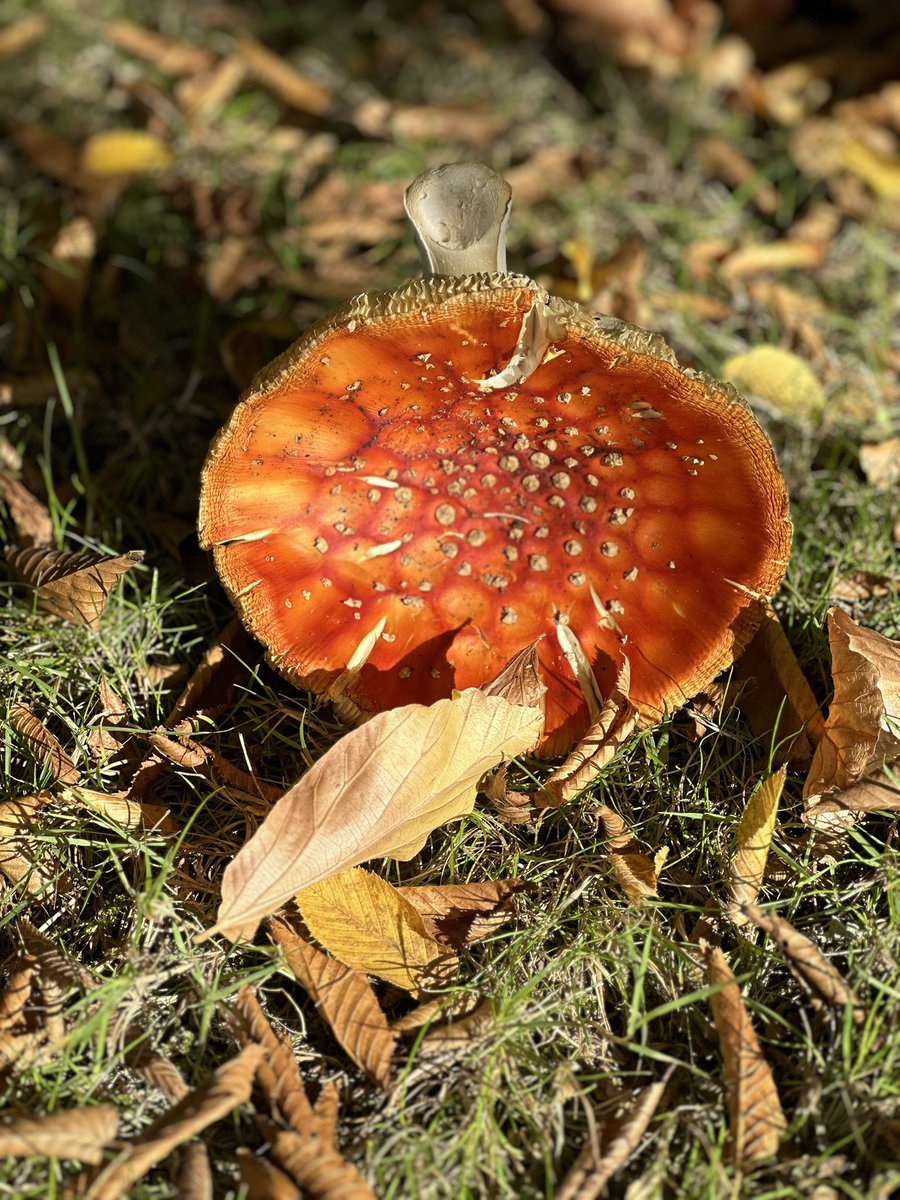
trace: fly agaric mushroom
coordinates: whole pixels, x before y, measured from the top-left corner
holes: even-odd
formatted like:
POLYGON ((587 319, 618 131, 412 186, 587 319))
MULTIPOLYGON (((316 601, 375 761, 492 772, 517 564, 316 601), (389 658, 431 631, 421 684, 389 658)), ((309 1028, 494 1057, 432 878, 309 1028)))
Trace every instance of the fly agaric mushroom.
POLYGON ((321 694, 343 693, 365 714, 413 702, 428 703, 492 679, 515 653, 542 635, 539 653, 547 695, 543 755, 563 754, 589 726, 589 709, 571 666, 573 634, 587 655, 602 694, 609 694, 624 655, 630 660, 632 700, 644 720, 654 720, 704 687, 745 646, 785 571, 791 537, 786 488, 769 441, 733 387, 681 366, 659 337, 611 318, 593 318, 523 276, 506 273, 504 235, 511 193, 505 181, 478 164, 453 164, 424 174, 407 191, 407 204, 429 275, 388 292, 358 296, 310 329, 257 377, 214 442, 203 472, 199 532, 238 611, 282 674, 321 694))

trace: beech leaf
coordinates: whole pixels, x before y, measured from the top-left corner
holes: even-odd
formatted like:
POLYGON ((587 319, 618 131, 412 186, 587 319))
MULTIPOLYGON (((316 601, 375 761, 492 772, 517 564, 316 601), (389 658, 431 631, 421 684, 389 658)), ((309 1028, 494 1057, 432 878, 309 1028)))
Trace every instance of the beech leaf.
POLYGON ((346 966, 303 939, 287 917, 276 916, 268 919, 266 927, 271 938, 284 952, 287 965, 311 997, 336 1038, 353 1061, 366 1072, 375 1083, 384 1088, 390 1084, 395 1038, 366 976, 346 966))
POLYGON ((478 942, 492 933, 511 916, 510 902, 513 896, 527 889, 528 883, 516 880, 499 880, 480 883, 398 887, 397 891, 403 899, 411 903, 423 919, 427 930, 438 941, 455 949, 478 942))
POLYGON ((82 776, 71 757, 58 740, 26 705, 14 702, 10 707, 9 721, 24 740, 31 756, 51 772, 52 782, 68 785, 77 783, 82 776))
POLYGON ((25 547, 34 547, 50 542, 53 538, 53 523, 50 511, 17 480, 6 472, 0 472, 0 500, 8 511, 16 532, 16 539, 19 545, 25 547))
POLYGON ((103 1163, 106 1148, 117 1136, 119 1117, 118 1110, 112 1104, 101 1104, 96 1106, 57 1112, 41 1117, 24 1117, 7 1113, 0 1113, 0 1156, 28 1157, 41 1156, 76 1160, 90 1164, 103 1163))
POLYGON ((451 974, 456 965, 455 957, 427 933, 422 915, 390 883, 373 873, 357 867, 301 890, 295 898, 306 925, 315 938, 337 959, 353 969, 378 977, 416 995, 428 990, 451 974))
POLYGON ((109 593, 120 577, 144 558, 144 551, 132 551, 115 557, 90 552, 82 553, 59 552, 54 550, 8 548, 5 554, 11 570, 35 590, 38 606, 41 610, 71 623, 97 628, 108 601, 109 593))
POLYGON ((480 778, 503 758, 522 753, 536 743, 543 725, 543 708, 512 705, 501 697, 472 689, 429 706, 411 705, 381 713, 343 737, 274 806, 267 818, 226 869, 222 883, 222 898, 217 924, 202 937, 218 931, 233 940, 252 937, 259 921, 299 891, 372 858, 388 856, 407 860, 420 850, 432 830, 471 811, 480 778))
POLYGON ((737 1165, 746 1165, 773 1156, 777 1151, 786 1123, 771 1071, 764 1056, 742 998, 739 986, 722 951, 717 947, 706 946, 705 953, 710 987, 724 985, 710 995, 710 1004, 724 1063, 731 1157, 737 1165))
POLYGON ((833 607, 826 616, 832 659, 834 695, 825 724, 824 734, 815 754, 804 787, 804 798, 810 803, 827 792, 840 792, 881 769, 886 761, 896 758, 900 745, 900 643, 856 624, 843 610, 833 607))
POLYGON ((735 846, 730 867, 728 889, 733 904, 729 914, 736 925, 744 924, 746 919, 739 906, 755 901, 763 880, 768 853, 776 821, 779 801, 784 787, 786 768, 782 768, 763 782, 754 791, 747 803, 738 826, 735 846))

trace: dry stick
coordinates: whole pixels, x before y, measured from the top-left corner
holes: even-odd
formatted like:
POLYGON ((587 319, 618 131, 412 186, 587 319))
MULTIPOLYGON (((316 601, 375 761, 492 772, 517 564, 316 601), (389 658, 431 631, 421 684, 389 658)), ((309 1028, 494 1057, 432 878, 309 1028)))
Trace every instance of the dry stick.
MULTIPOLYGON (((580 1152, 556 1194, 555 1200, 597 1200, 609 1181, 625 1163, 638 1146, 661 1101, 674 1067, 670 1067, 663 1079, 649 1086, 641 1092, 626 1119, 611 1138, 605 1151, 598 1161, 593 1144, 588 1143, 580 1152)), ((600 1141, 604 1137, 601 1130, 600 1141)))

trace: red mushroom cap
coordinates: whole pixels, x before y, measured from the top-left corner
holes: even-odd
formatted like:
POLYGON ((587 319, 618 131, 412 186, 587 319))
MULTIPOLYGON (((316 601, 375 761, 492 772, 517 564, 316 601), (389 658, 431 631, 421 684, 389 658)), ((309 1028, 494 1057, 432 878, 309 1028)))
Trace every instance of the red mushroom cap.
POLYGON ((787 490, 768 440, 733 387, 680 367, 660 338, 611 319, 589 319, 578 307, 547 295, 526 277, 482 274, 414 282, 388 293, 358 297, 318 324, 258 376, 215 441, 203 472, 200 533, 244 622, 267 647, 271 661, 285 675, 321 693, 358 660, 361 643, 370 653, 347 693, 365 713, 437 699, 493 678, 516 652, 542 634, 540 657, 547 690, 544 755, 563 753, 586 730, 589 714, 556 632, 564 624, 578 637, 604 693, 610 690, 624 654, 631 662, 631 698, 647 720, 680 705, 734 659, 759 622, 762 604, 783 578, 790 547, 787 490), (500 374, 521 347, 520 332, 537 308, 549 316, 550 343, 524 381, 506 385, 500 374))

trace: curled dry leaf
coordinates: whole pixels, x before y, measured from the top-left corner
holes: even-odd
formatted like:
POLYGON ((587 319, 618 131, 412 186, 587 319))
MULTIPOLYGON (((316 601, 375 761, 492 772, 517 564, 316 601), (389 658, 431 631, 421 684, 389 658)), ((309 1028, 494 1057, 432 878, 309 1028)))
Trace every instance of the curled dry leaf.
POLYGON ((260 920, 297 892, 370 858, 385 856, 407 859, 419 851, 434 828, 471 811, 480 778, 502 758, 527 751, 541 735, 543 710, 513 705, 502 698, 471 689, 450 700, 442 700, 430 706, 412 705, 381 713, 341 739, 282 797, 226 870, 222 884, 222 901, 215 930, 234 940, 252 937, 260 920))
POLYGON ((11 570, 34 589, 40 610, 72 623, 96 628, 107 604, 110 591, 124 573, 143 560, 144 551, 132 551, 120 556, 108 556, 91 553, 73 553, 42 549, 25 549, 9 548, 5 554, 11 570))
POLYGON ((237 1159, 241 1184, 246 1188, 246 1200, 304 1200, 299 1188, 290 1176, 263 1157, 242 1147, 237 1149, 237 1159))
POLYGON ((30 796, 26 796, 0 803, 0 872, 11 884, 19 886, 26 895, 35 896, 52 885, 53 876, 47 869, 51 860, 45 856, 41 856, 33 836, 39 813, 54 797, 47 791, 30 796))
POLYGON ((754 904, 748 903, 742 909, 745 918, 768 934, 794 969, 817 995, 830 1005, 841 1008, 851 1005, 854 1023, 861 1024, 865 1021, 865 1012, 861 1003, 835 966, 830 962, 812 940, 802 934, 785 918, 765 912, 754 904))
POLYGON ((101 1104, 96 1106, 52 1113, 44 1117, 28 1118, 5 1112, 0 1114, 0 1156, 73 1159, 89 1164, 103 1163, 108 1145, 116 1139, 119 1121, 118 1111, 113 1104, 101 1104))
POLYGON ((173 1180, 176 1200, 214 1200, 213 1179, 207 1147, 202 1141, 188 1142, 178 1153, 179 1163, 173 1180))
POLYGON ((852 603, 859 603, 900 593, 900 577, 885 575, 867 571, 858 571, 851 574, 837 578, 832 585, 830 591, 830 599, 852 603))
POLYGON ((105 676, 100 679, 98 689, 101 711, 92 718, 91 728, 86 738, 87 747, 96 758, 102 760, 120 753, 130 736, 120 728, 125 725, 129 716, 126 706, 105 676))
POLYGON ((739 986, 722 951, 717 947, 705 946, 705 953, 709 985, 719 988, 710 995, 710 1004, 724 1063, 729 1126, 730 1155, 737 1165, 747 1165, 773 1156, 777 1151, 786 1123, 771 1071, 766 1061, 742 998, 739 986))
POLYGON ((164 74, 175 76, 191 75, 208 69, 213 65, 214 57, 210 50, 185 43, 125 20, 119 20, 104 24, 102 31, 103 37, 114 45, 128 53, 147 62, 164 74))
POLYGON ((142 801, 131 797, 126 793, 107 794, 80 785, 63 789, 61 799, 94 813, 128 831, 153 830, 160 834, 170 835, 178 832, 179 827, 167 806, 142 801))
POLYGON ((24 740, 31 756, 49 772, 54 783, 69 784, 76 784, 81 776, 71 757, 59 741, 26 705, 14 702, 10 707, 9 719, 11 724, 24 740))
POLYGON ((455 957, 430 935, 420 914, 390 883, 373 873, 357 867, 301 890, 295 898, 306 925, 315 938, 337 959, 353 969, 381 978, 417 996, 446 982, 457 966, 455 957))
POLYGON ((150 1125, 95 1176, 83 1191, 84 1200, 119 1200, 153 1166, 178 1146, 249 1100, 256 1071, 264 1054, 263 1047, 252 1043, 221 1068, 204 1084, 194 1089, 150 1125))
POLYGON ((728 912, 735 924, 744 924, 747 919, 741 907, 755 901, 763 880, 767 858, 777 816, 778 806, 785 782, 786 766, 762 782, 754 791, 746 805, 739 824, 729 871, 728 890, 731 901, 728 912))
POLYGON ((739 687, 738 702, 758 739, 775 739, 779 757, 783 755, 791 762, 807 763, 824 733, 824 720, 812 690, 795 656, 776 612, 767 603, 762 621, 755 635, 734 668, 734 680, 739 687))
POLYGON ((304 1138, 289 1130, 282 1130, 273 1123, 258 1118, 257 1124, 271 1146, 271 1153, 277 1162, 303 1189, 302 1194, 310 1200, 377 1200, 373 1192, 354 1166, 347 1162, 331 1144, 327 1144, 321 1136, 304 1138))
POLYGON ((826 616, 832 659, 834 694, 825 725, 824 734, 812 762, 804 788, 804 797, 810 807, 825 793, 840 792, 881 769, 886 761, 896 758, 900 747, 900 643, 856 624, 843 610, 833 607, 826 616))
POLYGON ((826 813, 854 813, 900 811, 900 756, 892 763, 887 765, 885 770, 864 778, 845 790, 828 794, 826 798, 819 799, 814 806, 801 816, 804 821, 815 823, 819 815, 826 813))
POLYGON ((46 506, 30 493, 24 485, 7 472, 0 472, 0 500, 7 510, 16 532, 16 539, 19 546, 29 548, 44 545, 52 541, 54 535, 52 518, 46 506))
POLYGON ((604 1123, 598 1135, 599 1159, 593 1144, 589 1143, 579 1154, 557 1192, 555 1200, 594 1200, 606 1194, 605 1187, 638 1147, 664 1095, 672 1070, 671 1068, 663 1079, 647 1087, 637 1095, 625 1114, 614 1121, 604 1123))
POLYGON ((500 880, 480 883, 455 884, 432 886, 404 886, 396 889, 400 896, 414 907, 423 919, 428 933, 441 943, 456 949, 479 942, 492 933, 512 915, 512 898, 530 887, 524 880, 500 880))
POLYGON ((250 987, 241 987, 231 1022, 242 1045, 259 1044, 265 1052, 257 1070, 258 1081, 266 1097, 273 1116, 280 1117, 297 1132, 304 1135, 311 1133, 315 1125, 313 1108, 310 1102, 292 1049, 289 1044, 275 1033, 250 987))
POLYGON ((338 962, 323 951, 305 941, 296 930, 290 916, 280 915, 267 919, 266 927, 270 937, 283 951, 288 967, 315 1003, 321 1015, 349 1056, 379 1087, 388 1088, 390 1084, 395 1038, 366 976, 338 962))

